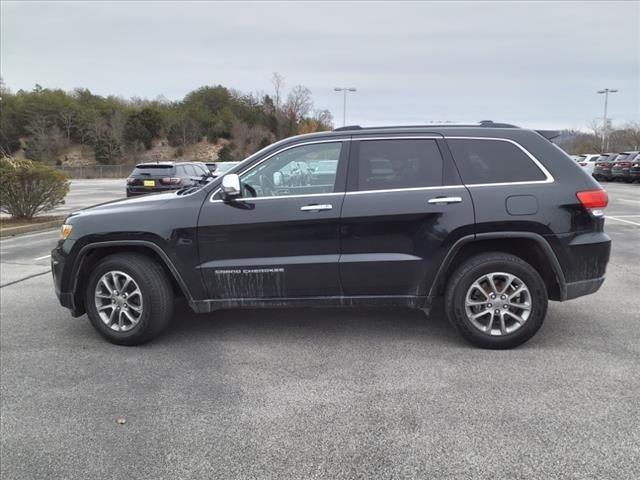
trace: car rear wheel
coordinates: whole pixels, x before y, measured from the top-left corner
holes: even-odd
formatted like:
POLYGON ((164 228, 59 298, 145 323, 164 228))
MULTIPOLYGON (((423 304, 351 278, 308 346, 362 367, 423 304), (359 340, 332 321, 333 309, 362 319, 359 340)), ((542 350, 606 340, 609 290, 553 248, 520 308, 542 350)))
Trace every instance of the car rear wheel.
POLYGON ((518 257, 507 253, 493 252, 473 256, 460 265, 449 280, 445 297, 445 307, 448 319, 468 342, 483 348, 500 349, 513 348, 525 342, 535 334, 541 326, 546 315, 548 301, 546 287, 538 272, 530 265, 518 257))
POLYGON ((152 259, 140 254, 116 254, 104 258, 93 270, 89 278, 85 295, 85 305, 89 319, 98 332, 110 342, 121 345, 137 345, 157 337, 167 326, 171 318, 173 310, 173 290, 168 278, 161 266, 152 259))

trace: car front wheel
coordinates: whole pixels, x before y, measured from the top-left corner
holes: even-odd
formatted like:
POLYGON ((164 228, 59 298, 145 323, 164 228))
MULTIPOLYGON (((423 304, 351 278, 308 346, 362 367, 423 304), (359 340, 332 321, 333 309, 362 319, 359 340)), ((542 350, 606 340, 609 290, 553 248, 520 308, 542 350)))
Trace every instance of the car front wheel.
POLYGON ((448 319, 468 342, 483 348, 500 349, 513 348, 525 342, 535 334, 541 326, 546 315, 548 300, 546 286, 538 273, 531 265, 514 255, 498 252, 493 252, 473 256, 460 265, 449 280, 445 297, 445 307, 448 319))
POLYGON ((85 294, 85 305, 88 316, 92 324, 100 334, 112 343, 123 345, 137 345, 157 337, 168 324, 173 313, 173 290, 168 278, 161 266, 152 259, 143 255, 126 253, 108 256, 98 263, 89 277, 85 294))

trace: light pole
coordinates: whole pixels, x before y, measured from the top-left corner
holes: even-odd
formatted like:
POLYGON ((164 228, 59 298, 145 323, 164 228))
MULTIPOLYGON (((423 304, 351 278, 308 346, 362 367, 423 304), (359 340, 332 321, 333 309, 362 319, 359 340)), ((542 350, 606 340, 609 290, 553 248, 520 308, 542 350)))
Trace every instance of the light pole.
POLYGON ((343 126, 347 125, 346 124, 346 102, 347 92, 357 92, 356 88, 352 87, 336 87, 335 86, 334 91, 338 92, 342 91, 343 93, 343 126))
POLYGON ((605 89, 597 91, 597 94, 604 94, 605 96, 604 108, 603 123, 603 129, 601 146, 601 150, 604 154, 605 148, 605 141, 608 135, 607 109, 608 105, 608 97, 609 93, 617 93, 618 91, 617 89, 613 89, 605 88, 605 89))

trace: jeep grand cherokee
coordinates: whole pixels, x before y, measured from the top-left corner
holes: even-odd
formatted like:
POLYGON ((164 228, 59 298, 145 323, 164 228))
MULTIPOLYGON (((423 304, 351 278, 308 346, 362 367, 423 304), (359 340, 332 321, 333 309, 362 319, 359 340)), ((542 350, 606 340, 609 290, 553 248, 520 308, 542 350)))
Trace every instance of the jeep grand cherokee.
POLYGON ((96 330, 112 343, 133 345, 156 337, 171 320, 174 296, 182 295, 195 312, 210 312, 221 308, 303 306, 406 306, 429 311, 435 300, 442 296, 448 318, 465 339, 484 348, 510 348, 525 342, 540 328, 547 312, 547 300, 565 301, 597 291, 604 281, 611 241, 603 230, 607 194, 580 166, 549 141, 553 134, 522 129, 505 124, 483 122, 479 125, 375 128, 350 127, 289 138, 266 147, 209 184, 166 193, 98 205, 70 215, 63 227, 62 239, 52 253, 54 284, 60 302, 76 316, 86 313, 96 330))

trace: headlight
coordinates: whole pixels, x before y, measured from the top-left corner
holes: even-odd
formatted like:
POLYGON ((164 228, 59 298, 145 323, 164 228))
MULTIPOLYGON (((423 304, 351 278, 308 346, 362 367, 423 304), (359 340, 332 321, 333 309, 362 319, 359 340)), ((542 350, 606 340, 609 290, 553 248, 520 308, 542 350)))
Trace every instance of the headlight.
POLYGON ((66 240, 70 235, 72 231, 72 225, 68 224, 63 224, 61 228, 61 240, 66 240))

